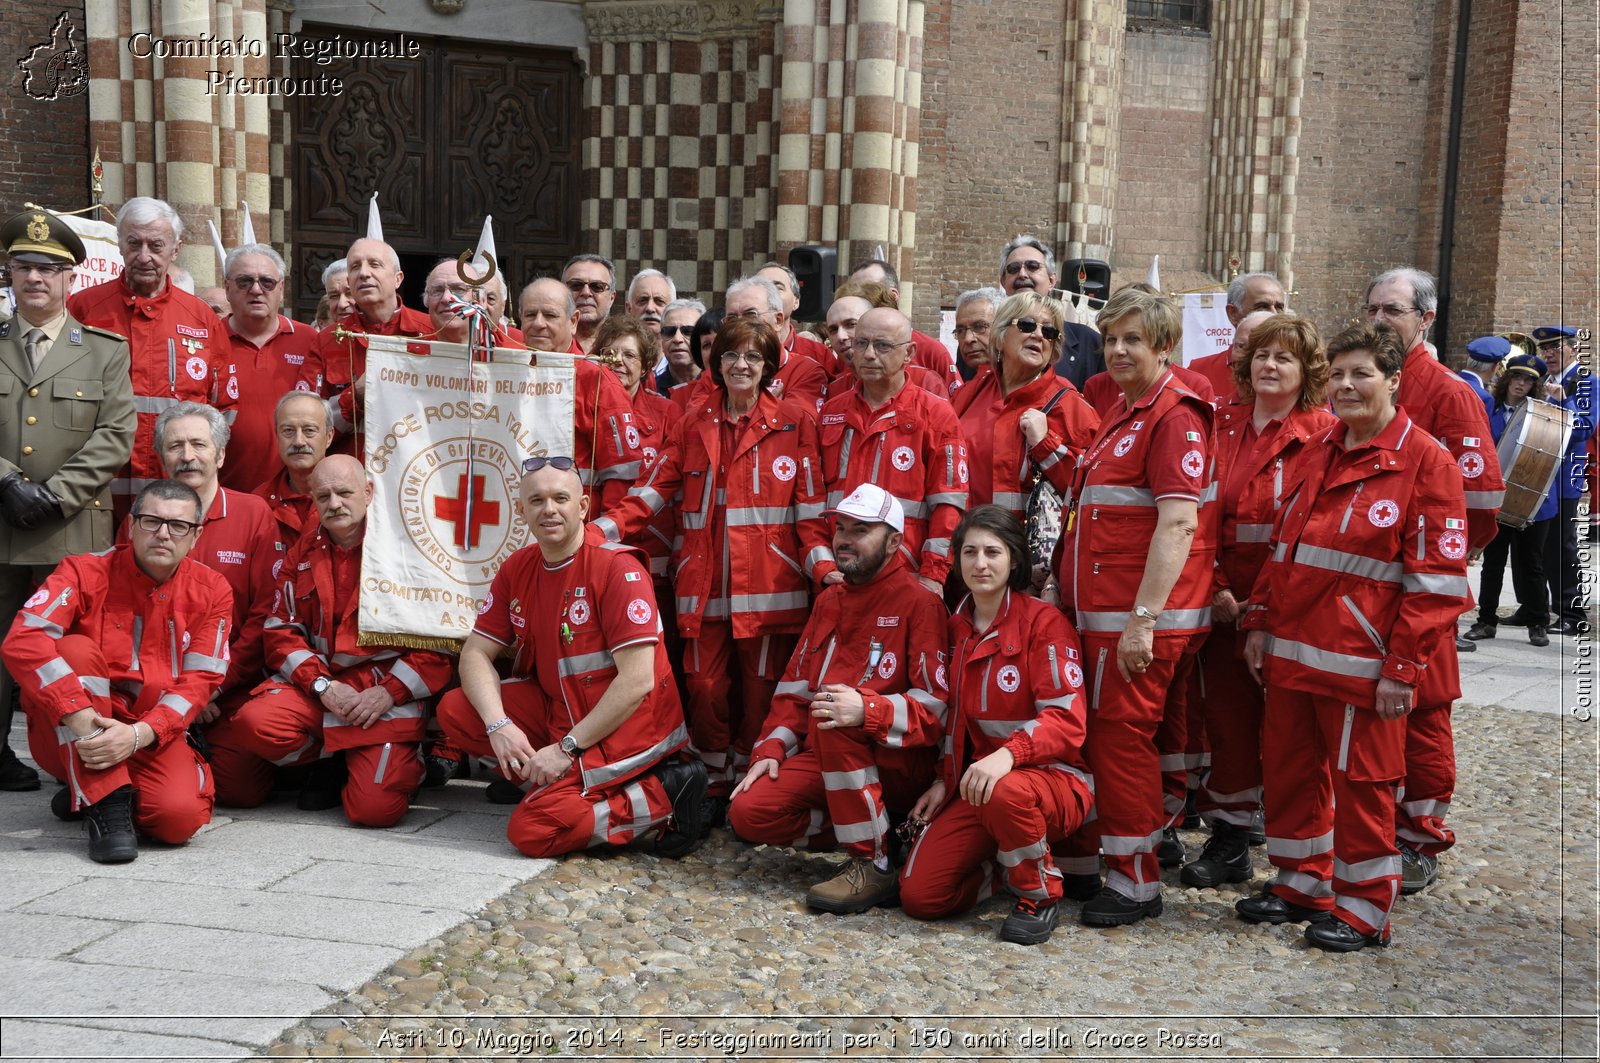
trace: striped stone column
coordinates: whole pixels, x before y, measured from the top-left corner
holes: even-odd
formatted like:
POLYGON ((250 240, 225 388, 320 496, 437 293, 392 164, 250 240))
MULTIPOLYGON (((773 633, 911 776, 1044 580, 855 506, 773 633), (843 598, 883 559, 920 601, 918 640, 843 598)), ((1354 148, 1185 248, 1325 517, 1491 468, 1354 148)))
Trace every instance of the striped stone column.
POLYGON ((1120 62, 1126 28, 1126 5, 1120 0, 1078 0, 1073 16, 1064 20, 1066 67, 1064 81, 1063 120, 1056 242, 1064 251, 1063 258, 1085 257, 1111 259, 1114 242, 1114 216, 1121 105, 1120 62))
POLYGON ((1309 0, 1240 0, 1214 8, 1213 129, 1208 205, 1206 264, 1209 272, 1226 278, 1236 262, 1240 271, 1268 270, 1277 273, 1287 289, 1293 289, 1292 259, 1299 135, 1309 0))

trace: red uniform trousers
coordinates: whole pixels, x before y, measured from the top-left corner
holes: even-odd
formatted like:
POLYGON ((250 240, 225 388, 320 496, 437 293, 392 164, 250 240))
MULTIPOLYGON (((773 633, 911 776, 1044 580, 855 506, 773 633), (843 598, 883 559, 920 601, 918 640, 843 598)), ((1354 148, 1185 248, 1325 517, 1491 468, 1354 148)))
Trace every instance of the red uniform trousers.
MULTIPOLYGON (((515 848, 529 857, 553 857, 605 844, 622 846, 667 822, 671 814, 671 802, 661 782, 652 774, 639 775, 599 788, 583 791, 580 773, 573 769, 555 782, 529 791, 511 815, 506 835, 515 848)), ((559 740, 569 727, 551 728, 554 708, 539 684, 530 678, 503 679, 500 688, 504 711, 525 734, 536 750, 559 740)), ((459 687, 446 693, 438 704, 437 717, 451 743, 474 757, 495 758, 483 721, 459 687)))
MULTIPOLYGON (((1082 829, 1059 849, 1071 874, 1094 873, 1096 847, 1104 854, 1108 885, 1135 901, 1148 901, 1161 893, 1160 869, 1155 851, 1162 832, 1174 819, 1168 806, 1176 785, 1182 784, 1183 709, 1168 710, 1174 703, 1171 691, 1185 667, 1192 668, 1194 638, 1155 639, 1152 664, 1129 683, 1123 680, 1116 661, 1117 637, 1084 632, 1081 636, 1091 692, 1084 751, 1094 781, 1095 834, 1082 829), (1164 773, 1159 750, 1169 750, 1177 770, 1164 773)), ((1182 813, 1182 788, 1176 790, 1179 817, 1182 813)))
POLYGON ((736 834, 747 842, 825 851, 841 843, 851 856, 874 860, 886 858, 890 821, 904 817, 934 780, 940 751, 936 747, 890 750, 878 745, 861 727, 812 729, 807 736, 812 747, 782 761, 777 778, 763 776, 730 804, 729 821, 736 834))
POLYGON ((1079 829, 1094 797, 1079 777, 1049 768, 1025 767, 1012 770, 996 784, 989 803, 976 807, 957 795, 938 812, 919 838, 900 873, 900 900, 905 914, 918 919, 933 919, 965 912, 1004 886, 1018 897, 1053 903, 1062 897, 1061 873, 1052 860, 1051 847, 1079 829))
POLYGON ((748 769, 750 751, 760 736, 779 680, 798 642, 798 633, 777 634, 754 638, 735 638, 729 620, 703 620, 698 638, 684 639, 684 684, 687 691, 686 720, 690 737, 689 750, 706 765, 709 782, 708 795, 725 798, 748 769))
MULTIPOLYGON (((259 689, 245 705, 214 727, 208 735, 222 788, 219 797, 226 806, 254 807, 264 802, 271 793, 274 767, 309 764, 323 756, 323 707, 316 699, 289 685, 259 689)), ((343 749, 348 777, 341 794, 347 819, 356 826, 391 827, 404 817, 424 775, 418 742, 386 742, 343 749)))
POLYGON ((1336 699, 1268 684, 1262 746, 1268 857, 1279 872, 1270 889, 1292 904, 1335 911, 1336 916, 1365 934, 1387 934, 1388 919, 1399 890, 1401 864, 1394 838, 1395 793, 1406 768, 1406 720, 1384 721, 1371 709, 1354 707, 1336 699))
POLYGON ((1206 782, 1198 795, 1197 807, 1208 820, 1248 829, 1262 800, 1261 733, 1265 701, 1262 689, 1250 673, 1241 655, 1243 641, 1235 623, 1215 623, 1200 655, 1200 671, 1203 677, 1204 693, 1202 700, 1205 736, 1210 747, 1210 768, 1206 782))
MULTIPOLYGON (((1172 680, 1168 685, 1161 723, 1154 738, 1162 777, 1163 809, 1168 818, 1165 826, 1174 827, 1182 823, 1192 778, 1198 786, 1198 778, 1204 759, 1205 740, 1200 716, 1201 690, 1196 651, 1185 652, 1177 663, 1172 680)), ((1114 649, 1110 661, 1114 667, 1114 649)))
MULTIPOLYGON (((1405 770, 1395 814, 1395 833, 1400 842, 1426 855, 1436 855, 1455 845, 1455 832, 1443 821, 1450 807, 1456 776, 1452 721, 1453 702, 1419 704, 1405 719, 1405 770)), ((1425 686, 1416 692, 1419 698, 1426 693, 1425 686)))
MULTIPOLYGON (((52 720, 24 693, 21 704, 27 716, 30 752, 38 765, 55 778, 68 782, 76 811, 85 807, 77 798, 81 793, 87 804, 95 804, 117 789, 130 784, 138 789, 133 821, 140 834, 167 844, 183 844, 211 819, 214 802, 213 784, 205 760, 182 738, 143 749, 125 761, 104 770, 90 770, 79 759, 70 731, 52 720)), ((94 688, 107 689, 107 668, 100 644, 88 636, 68 634, 55 641, 56 648, 82 684, 99 716, 129 724, 136 720, 120 697, 96 693, 94 688)))

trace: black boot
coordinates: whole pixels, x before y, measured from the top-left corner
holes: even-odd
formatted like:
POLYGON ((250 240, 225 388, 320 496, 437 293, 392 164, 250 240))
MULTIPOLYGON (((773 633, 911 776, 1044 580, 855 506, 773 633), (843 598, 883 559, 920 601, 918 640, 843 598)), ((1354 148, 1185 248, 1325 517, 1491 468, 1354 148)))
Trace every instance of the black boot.
POLYGON ((1176 828, 1170 827, 1164 829, 1161 839, 1156 850, 1159 866, 1163 868, 1171 868, 1183 864, 1186 856, 1185 848, 1176 828))
POLYGON ((136 792, 132 786, 122 786, 83 811, 90 839, 89 854, 91 859, 100 863, 125 863, 135 860, 138 854, 137 839, 133 822, 133 814, 136 792))
POLYGON ((699 761, 671 760, 660 765, 652 772, 664 787, 672 808, 671 819, 655 844, 654 851, 657 855, 675 859, 685 856, 695 848, 706 832, 705 826, 708 779, 704 764, 699 761))
POLYGON ((36 770, 22 762, 8 744, 0 744, 0 791, 21 792, 40 790, 41 785, 40 776, 36 770))
POLYGON ((1200 888, 1214 887, 1225 882, 1247 882, 1253 873, 1249 851, 1248 830, 1219 821, 1214 827, 1212 835, 1196 860, 1183 867, 1179 878, 1184 884, 1200 888))
POLYGON ((303 811, 319 811, 338 807, 342 802, 342 791, 347 780, 347 770, 344 756, 340 753, 318 761, 311 766, 302 785, 296 806, 303 811))

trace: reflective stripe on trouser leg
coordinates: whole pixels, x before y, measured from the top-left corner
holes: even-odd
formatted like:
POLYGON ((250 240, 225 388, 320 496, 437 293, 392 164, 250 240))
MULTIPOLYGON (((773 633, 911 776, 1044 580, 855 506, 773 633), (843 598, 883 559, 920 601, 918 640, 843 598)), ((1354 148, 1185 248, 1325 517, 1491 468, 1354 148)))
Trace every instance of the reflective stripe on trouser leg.
POLYGON ((753 781, 750 787, 733 798, 729 808, 729 823, 737 837, 753 844, 773 844, 820 851, 834 849, 836 841, 829 821, 821 771, 815 750, 807 750, 781 761, 777 778, 763 776, 753 781))
POLYGON ((425 775, 420 742, 390 742, 346 749, 345 755, 348 777, 342 792, 342 803, 347 819, 354 825, 370 827, 387 827, 396 825, 404 816, 425 775))
POLYGON ((560 855, 603 844, 623 845, 665 822, 671 815, 671 804, 664 787, 654 775, 645 774, 608 788, 583 792, 576 773, 570 773, 550 785, 531 791, 514 810, 507 830, 509 840, 523 854, 540 858, 560 855))
MULTIPOLYGON (((78 756, 70 728, 54 723, 54 713, 33 701, 26 693, 22 693, 20 703, 27 718, 29 750, 44 772, 67 782, 75 811, 94 804, 117 789, 131 783, 129 764, 125 761, 99 771, 87 768, 78 756)), ((72 673, 57 681, 74 683, 74 674, 86 693, 95 712, 104 717, 128 721, 128 713, 118 711, 122 703, 109 695, 108 684, 94 679, 106 676, 106 666, 100 644, 87 636, 68 634, 56 641, 58 655, 72 673)))
POLYGON ((1050 846, 1078 828, 1089 802, 1087 787, 1074 776, 1048 769, 1024 768, 1012 770, 996 783, 989 802, 977 809, 979 821, 995 840, 997 849, 994 860, 1005 877, 1007 888, 1016 896, 1042 902, 1057 902, 1062 894, 1061 873, 1055 865, 1050 846))
POLYGON ((737 693, 730 715, 731 741, 733 756, 733 783, 740 781, 748 767, 750 752, 762 734, 778 683, 798 641, 798 634, 776 634, 757 638, 734 640, 734 651, 737 662, 737 693))
POLYGON ((827 809, 837 841, 854 857, 879 861, 886 859, 889 822, 875 755, 875 742, 860 728, 821 729, 813 725, 811 736, 820 769, 827 809))
POLYGON ((1406 719, 1406 771, 1401 801, 1396 813, 1396 835, 1405 845, 1429 855, 1437 855, 1455 844, 1455 833, 1444 821, 1452 799, 1456 776, 1450 704, 1418 706, 1406 719))
POLYGON ((1312 695, 1271 685, 1266 691, 1262 759, 1268 859, 1280 873, 1272 885, 1273 892, 1296 905, 1325 909, 1331 907, 1333 823, 1332 786, 1329 771, 1329 751, 1325 748, 1312 695))
POLYGON ((731 624, 725 621, 704 620, 698 637, 686 640, 684 679, 687 700, 684 707, 692 751, 706 766, 709 780, 708 796, 726 798, 731 788, 731 762, 732 730, 730 697, 733 689, 734 643, 731 624))
MULTIPOLYGON (((1396 787, 1404 766, 1406 719, 1383 720, 1373 711, 1358 708, 1351 719, 1347 769, 1331 771, 1333 806, 1333 849, 1332 883, 1335 915, 1365 934, 1383 933, 1399 891, 1401 866, 1393 832, 1396 787)), ((1330 698, 1315 697, 1317 718, 1325 748, 1340 740, 1347 721, 1345 706, 1330 698)))
MULTIPOLYGON (((1164 806, 1163 776, 1160 770, 1155 736, 1164 719, 1168 688, 1178 662, 1175 658, 1158 656, 1131 684, 1123 680, 1116 664, 1116 640, 1091 636, 1084 639, 1085 656, 1097 670, 1089 682, 1100 685, 1099 707, 1089 713, 1084 751, 1095 780, 1095 804, 1107 872, 1106 883, 1134 901, 1147 901, 1161 894, 1160 870, 1154 852, 1155 840, 1171 818, 1164 806)), ((1181 753, 1181 739, 1173 751, 1181 753)), ((1182 772, 1177 775, 1181 795, 1182 772)))

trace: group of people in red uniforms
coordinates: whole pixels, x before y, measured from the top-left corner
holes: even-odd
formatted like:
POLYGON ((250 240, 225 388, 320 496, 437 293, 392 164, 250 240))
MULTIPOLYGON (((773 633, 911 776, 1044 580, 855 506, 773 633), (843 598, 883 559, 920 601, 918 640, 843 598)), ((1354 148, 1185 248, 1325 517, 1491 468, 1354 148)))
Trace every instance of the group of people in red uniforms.
MULTIPOLYGON (((1164 865, 1197 887, 1252 880, 1251 834, 1261 832, 1276 877, 1236 906, 1250 923, 1304 922, 1310 945, 1344 952, 1387 944, 1396 897, 1434 880, 1455 782, 1449 710, 1459 691, 1454 623, 1471 604, 1466 560, 1493 538, 1500 475, 1481 402, 1423 346, 1437 301, 1427 274, 1396 269, 1368 286, 1365 322, 1325 340, 1265 274, 1246 275, 1229 292, 1237 343, 1198 372, 1175 366, 1182 317, 1172 300, 1139 284, 1111 293, 1097 319, 1104 369, 1079 387, 1059 369, 1073 332, 1044 244, 1024 237, 1007 245, 973 378, 926 361, 882 263, 864 263, 820 358, 793 326, 795 279, 779 266, 730 285, 726 320, 699 333, 704 307, 639 278, 641 315, 610 315, 616 280, 605 260, 586 255, 520 293, 521 332, 497 319, 494 342, 580 353, 574 453, 527 458, 515 494, 533 540, 501 565, 459 655, 359 643, 360 565, 371 479, 345 443, 360 420, 367 334, 436 336, 460 324, 447 270, 430 275, 428 316, 401 306, 393 249, 370 239, 352 245, 346 279, 353 305, 337 327, 306 337, 281 324, 262 345, 238 337, 266 315, 229 314, 230 354, 181 358, 178 371, 211 389, 144 400, 136 353, 132 404, 105 433, 118 470, 133 456, 121 542, 104 554, 69 556, 25 599, 2 654, 20 689, 35 760, 66 785, 52 805, 59 816, 87 819, 94 859, 132 860, 139 834, 178 843, 206 822, 213 802, 250 807, 295 784, 304 808, 341 807, 354 825, 398 823, 435 761, 455 772, 473 758, 492 774, 491 797, 515 802, 507 836, 529 856, 635 843, 675 858, 723 823, 746 842, 847 853, 837 874, 807 891, 813 909, 845 914, 897 902, 919 920, 955 915, 1003 889, 1014 898, 1000 936, 1023 945, 1048 940, 1070 901, 1085 926, 1125 926, 1161 913, 1164 865), (228 396, 269 388, 276 466, 229 460, 228 396), (1030 493, 1043 482, 1065 498, 1065 525, 1047 557, 1029 540, 1030 493), (1211 837, 1187 864, 1175 834, 1192 792, 1211 837), (242 369, 245 346, 282 351, 268 385, 242 369), (230 487, 228 470, 250 464, 250 491, 230 487)), ((282 285, 282 267, 261 244, 229 256, 230 289, 249 301, 282 285)), ((63 307, 139 309, 150 297, 91 289, 63 307)), ((73 260, 65 238, 35 255, 73 260)))

